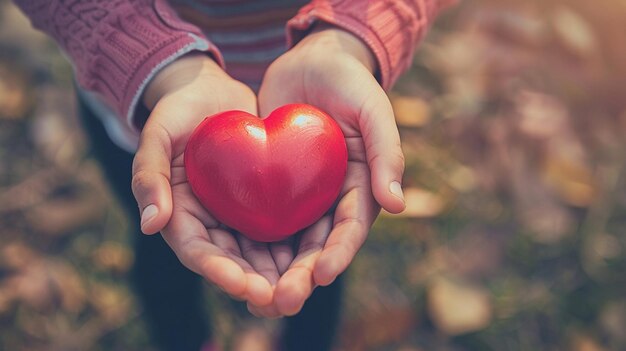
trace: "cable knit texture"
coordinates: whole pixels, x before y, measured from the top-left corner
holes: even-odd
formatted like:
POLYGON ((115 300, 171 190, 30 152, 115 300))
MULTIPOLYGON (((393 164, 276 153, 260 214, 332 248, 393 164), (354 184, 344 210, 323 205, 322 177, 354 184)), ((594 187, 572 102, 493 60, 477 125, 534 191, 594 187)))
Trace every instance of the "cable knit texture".
POLYGON ((137 123, 133 123, 132 116, 142 90, 147 83, 147 79, 166 61, 170 61, 192 50, 207 50, 220 60, 219 53, 205 38, 198 28, 179 19, 175 12, 162 0, 21 0, 16 2, 30 18, 34 26, 52 36, 63 49, 72 61, 78 83, 84 89, 98 93, 108 105, 112 107, 119 116, 137 127, 137 123))
POLYGON ((415 49, 439 11, 444 7, 450 4, 455 0, 362 0, 358 1, 342 0, 314 0, 299 10, 298 15, 288 22, 288 46, 293 46, 308 32, 316 21, 323 21, 342 28, 356 35, 367 44, 376 57, 378 64, 378 77, 381 84, 386 90, 390 89, 401 74, 410 66, 415 49))

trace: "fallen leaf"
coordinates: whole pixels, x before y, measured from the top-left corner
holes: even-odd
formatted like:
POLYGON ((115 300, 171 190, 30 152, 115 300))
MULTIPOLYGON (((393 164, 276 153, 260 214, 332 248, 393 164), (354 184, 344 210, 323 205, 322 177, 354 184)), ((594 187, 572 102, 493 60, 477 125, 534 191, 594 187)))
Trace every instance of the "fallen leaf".
POLYGON ((515 110, 520 117, 518 123, 520 131, 525 135, 530 137, 543 140, 569 133, 569 121, 570 115, 564 102, 552 96, 543 93, 532 91, 521 91, 515 95, 515 110))
POLYGON ((18 45, 22 49, 28 49, 30 56, 40 60, 49 60, 50 58, 45 55, 41 55, 42 50, 50 46, 50 38, 44 33, 33 28, 30 19, 12 2, 0 2, 0 42, 18 45))
POLYGON ((529 46, 538 48, 545 44, 547 37, 547 27, 545 21, 538 17, 536 13, 525 11, 521 8, 508 9, 510 8, 498 9, 487 8, 477 14, 476 21, 488 34, 503 41, 508 44, 516 44, 520 46, 529 46))
POLYGON ((584 333, 578 333, 573 336, 571 341, 572 345, 571 350, 574 351, 604 351, 607 350, 603 347, 593 338, 591 336, 584 333))
POLYGON ((100 283, 94 283, 90 289, 89 300, 101 316, 107 325, 112 326, 118 325, 125 322, 131 310, 131 301, 129 293, 117 287, 100 283))
POLYGON ((38 311, 50 311, 54 306, 54 296, 51 284, 50 276, 47 265, 43 260, 30 262, 25 266, 16 274, 6 279, 6 286, 13 291, 17 299, 32 308, 38 311))
POLYGON ((594 178, 589 167, 579 162, 560 157, 551 157, 549 154, 542 171, 542 176, 545 183, 556 192, 560 199, 569 205, 580 207, 588 207, 594 201, 597 191, 594 185, 594 178))
POLYGON ((446 251, 449 271, 453 271, 455 275, 467 277, 488 277, 497 272, 501 265, 504 258, 504 254, 506 239, 508 233, 504 232, 489 230, 482 228, 469 228, 460 233, 447 247, 446 251))
POLYGON ((93 252, 92 258, 96 266, 103 270, 110 271, 117 273, 124 273, 128 271, 133 262, 133 253, 128 247, 116 242, 105 242, 93 252))
POLYGON ((399 214, 391 214, 383 211, 384 215, 398 217, 421 218, 425 218, 434 217, 442 213, 445 207, 445 200, 439 195, 420 188, 411 187, 403 189, 406 206, 405 210, 399 214))
POLYGON ((390 343, 400 340, 410 333, 417 324, 416 316, 413 310, 410 306, 402 305, 383 308, 376 311, 372 310, 366 311, 357 318, 346 322, 342 328, 340 344, 344 350, 351 351, 358 351, 379 348, 384 345, 390 343))
POLYGON ((596 39, 592 28, 584 17, 570 8, 563 6, 559 6, 555 12, 553 19, 554 28, 557 35, 566 48, 579 55, 588 55, 594 52, 596 47, 596 39))
POLYGON ((60 307, 65 311, 75 314, 81 312, 86 301, 86 292, 80 276, 73 267, 61 260, 53 260, 42 257, 38 258, 33 255, 31 259, 23 264, 16 273, 6 279, 5 289, 16 299, 39 311, 49 311, 60 307))
POLYGON ((87 147, 83 132, 76 120, 75 94, 53 87, 40 87, 38 91, 38 100, 29 131, 30 136, 33 140, 38 152, 59 167, 73 171, 84 157, 87 147))
POLYGON ((475 189, 478 183, 476 177, 475 172, 471 168, 459 165, 449 172, 447 180, 452 187, 456 190, 460 192, 468 192, 475 189))
POLYGON ((428 299, 428 311, 431 318, 437 328, 441 331, 448 335, 458 335, 483 329, 488 326, 492 318, 492 313, 491 298, 489 294, 485 289, 471 285, 457 282, 444 278, 437 278, 428 287, 427 297, 428 299))
POLYGON ((5 267, 9 269, 16 270, 26 267, 32 262, 36 260, 39 256, 27 245, 21 242, 13 242, 5 245, 2 249, 2 254, 0 257, 0 259, 5 267))
POLYGON ((611 279, 606 276, 610 272, 611 260, 620 257, 623 251, 622 243, 613 235, 601 232, 589 232, 586 236, 582 244, 582 249, 581 262, 586 272, 596 280, 611 279))
POLYGON ((1 316, 11 310, 11 309, 14 304, 14 300, 16 299, 15 292, 13 289, 10 289, 3 285, 0 285, 0 316, 1 316))
POLYGON ((11 67, 9 62, 0 61, 0 118, 11 119, 23 118, 30 106, 30 97, 28 91, 27 79, 21 75, 15 67, 11 67))
POLYGON ((545 244, 553 244, 557 243, 564 238, 573 233, 573 229, 575 225, 575 218, 566 210, 558 206, 549 204, 539 204, 535 207, 529 207, 519 210, 519 216, 522 223, 529 232, 534 241, 545 244))
POLYGON ((273 341, 268 330, 260 326, 254 326, 256 327, 251 327, 239 332, 233 342, 232 351, 273 351, 273 341))
POLYGON ((621 341, 622 343, 626 341, 626 335, 623 330, 626 330, 626 301, 614 301, 606 304, 602 310, 599 317, 600 324, 602 327, 611 337, 621 341))
POLYGON ((429 104, 425 101, 418 97, 412 96, 407 96, 391 95, 390 99, 395 116, 396 121, 399 126, 410 127, 421 127, 427 124, 431 120, 430 108, 429 104))
POLYGON ((70 198, 50 199, 30 209, 25 215, 33 229, 38 233, 54 237, 66 235, 71 233, 75 230, 96 222, 104 216, 104 204, 95 193, 88 191, 84 191, 70 198))
POLYGON ((59 260, 49 263, 51 284, 53 285, 55 294, 60 302, 62 309, 75 315, 82 311, 86 303, 87 298, 87 294, 85 286, 81 277, 74 268, 64 261, 59 260))

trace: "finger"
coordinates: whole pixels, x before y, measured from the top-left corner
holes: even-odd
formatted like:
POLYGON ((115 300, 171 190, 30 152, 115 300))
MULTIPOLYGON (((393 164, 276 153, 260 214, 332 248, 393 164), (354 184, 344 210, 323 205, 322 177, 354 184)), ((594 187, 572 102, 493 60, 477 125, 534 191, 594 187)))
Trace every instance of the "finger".
POLYGON ((269 244, 270 251, 278 271, 279 275, 281 275, 287 270, 289 266, 292 262, 294 258, 294 252, 293 247, 294 241, 293 237, 289 237, 289 238, 282 241, 269 244))
POLYGON ((163 237, 182 263, 188 268, 196 273, 201 275, 208 281, 216 285, 225 292, 233 296, 240 296, 245 295, 247 288, 247 277, 241 265, 233 260, 220 248, 210 241, 210 236, 206 228, 196 219, 188 215, 175 213, 167 227, 162 232, 163 237))
POLYGON ((133 162, 132 179, 132 191, 138 203, 141 216, 141 231, 146 234, 153 234, 163 229, 170 219, 172 211, 172 198, 170 184, 171 141, 166 130, 159 124, 149 119, 141 134, 139 146, 133 162))
POLYGON ((279 278, 279 274, 278 269, 270 251, 268 244, 255 241, 249 239, 243 235, 238 235, 239 246, 240 246, 243 259, 247 261, 257 273, 266 278, 270 285, 274 286, 279 278))
POLYGON ((312 293, 316 285, 313 278, 313 270, 331 230, 332 226, 332 220, 331 216, 325 216, 304 232, 300 241, 297 255, 289 269, 283 274, 276 287, 274 295, 274 302, 280 314, 289 316, 297 314, 303 306, 306 300, 312 293))
MULTIPOLYGON (((247 284, 245 294, 240 295, 246 300, 256 305, 263 306, 270 304, 273 298, 273 288, 268 279, 258 273, 248 260, 244 258, 242 250, 235 236, 231 233, 224 230, 219 230, 209 230, 209 234, 212 242, 226 253, 234 262, 238 263, 245 273, 247 284)), ((267 256, 271 257, 268 252, 267 256)))
POLYGON ((371 192, 367 167, 360 163, 350 162, 348 168, 348 175, 342 196, 339 202, 334 215, 333 228, 315 265, 313 272, 314 281, 318 285, 326 286, 332 283, 348 266, 366 239, 370 228, 379 211, 378 205, 374 199, 371 192))
POLYGON ((401 185, 404 168, 404 157, 402 152, 399 134, 395 121, 392 106, 382 89, 379 94, 375 94, 363 107, 359 119, 359 126, 365 145, 366 154, 371 173, 371 184, 374 196, 380 205, 391 213, 398 213, 404 210, 405 204, 401 185))
POLYGON ((271 304, 266 306, 257 306, 252 304, 248 302, 247 305, 248 311, 255 316, 260 318, 262 317, 264 318, 275 319, 283 317, 278 311, 275 305, 271 304))
POLYGON ((248 263, 241 258, 241 254, 237 243, 230 233, 220 229, 206 229, 200 221, 192 216, 183 209, 174 213, 169 224, 162 232, 163 237, 184 265, 191 270, 201 275, 208 281, 216 285, 222 290, 235 298, 254 302, 259 305, 265 305, 272 302, 272 289, 266 279, 258 275, 248 263))

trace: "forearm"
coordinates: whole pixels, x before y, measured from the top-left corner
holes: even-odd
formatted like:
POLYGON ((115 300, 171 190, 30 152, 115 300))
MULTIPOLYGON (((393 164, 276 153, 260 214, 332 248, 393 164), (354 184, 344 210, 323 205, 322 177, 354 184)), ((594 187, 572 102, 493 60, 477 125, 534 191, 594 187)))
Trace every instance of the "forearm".
POLYGON ((389 89, 401 74, 410 66, 415 49, 442 8, 455 0, 389 0, 383 1, 361 0, 348 1, 332 0, 314 0, 299 11, 298 15, 288 22, 288 38, 290 46, 298 42, 319 21, 328 23, 346 30, 362 40, 372 52, 376 60, 378 80, 385 89, 389 89))

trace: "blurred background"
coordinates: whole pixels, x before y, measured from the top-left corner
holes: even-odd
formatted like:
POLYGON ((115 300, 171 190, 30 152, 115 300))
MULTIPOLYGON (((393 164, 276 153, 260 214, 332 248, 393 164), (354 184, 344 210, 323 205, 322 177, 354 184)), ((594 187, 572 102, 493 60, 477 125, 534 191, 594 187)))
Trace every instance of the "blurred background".
MULTIPOLYGON (((440 18, 417 53, 413 65, 390 94, 402 136, 408 166, 404 178, 408 208, 402 215, 382 214, 348 274, 348 287, 337 351, 542 350, 604 351, 626 349, 626 140, 626 2, 619 0, 588 1, 582 0, 466 0, 440 18)), ((77 121, 70 66, 51 41, 31 29, 29 23, 8 0, 0 0, 0 350, 152 350, 142 320, 142 314, 127 285, 127 273, 133 261, 125 216, 112 196, 77 121)), ((214 317, 221 343, 227 347, 262 340, 262 330, 275 331, 276 323, 255 321, 220 293, 207 288, 207 301, 219 306, 214 317)))

